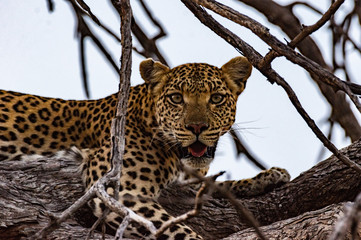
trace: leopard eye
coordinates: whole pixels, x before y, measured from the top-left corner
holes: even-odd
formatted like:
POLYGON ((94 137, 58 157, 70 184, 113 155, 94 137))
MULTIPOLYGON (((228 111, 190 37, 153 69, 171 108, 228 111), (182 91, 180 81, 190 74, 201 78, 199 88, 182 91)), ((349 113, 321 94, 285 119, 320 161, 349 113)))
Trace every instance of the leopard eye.
POLYGON ((210 102, 214 104, 218 104, 222 102, 224 98, 224 95, 218 94, 219 93, 211 95, 210 102))
POLYGON ((183 103, 183 96, 179 93, 175 93, 168 96, 168 97, 173 104, 179 104, 183 103))

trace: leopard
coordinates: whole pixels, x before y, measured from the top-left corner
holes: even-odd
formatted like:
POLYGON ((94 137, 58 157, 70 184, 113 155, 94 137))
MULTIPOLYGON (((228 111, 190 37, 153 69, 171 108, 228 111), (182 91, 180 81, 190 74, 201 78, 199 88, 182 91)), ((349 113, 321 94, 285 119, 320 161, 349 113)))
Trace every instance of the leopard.
MULTIPOLYGON (((245 57, 239 56, 232 59, 219 68, 206 63, 187 63, 172 68, 152 59, 146 59, 140 63, 140 74, 145 83, 130 87, 125 124, 125 143, 122 168, 119 183, 119 202, 139 215, 152 222, 157 229, 161 228, 168 220, 175 218, 158 203, 157 199, 162 191, 173 184, 191 177, 184 171, 185 167, 196 170, 200 175, 205 176, 214 158, 219 138, 230 130, 235 120, 238 96, 242 93, 252 72, 252 65, 245 57)), ((111 147, 111 123, 116 113, 118 93, 96 100, 66 100, 0 90, 0 161, 20 160, 29 155, 49 155, 75 148, 82 153, 81 167, 82 177, 86 190, 92 186, 113 167, 111 147)), ((286 169, 274 167, 263 171, 253 178, 238 180, 216 181, 218 185, 225 188, 238 197, 260 195, 271 187, 286 183, 291 179, 286 169)), ((139 239, 204 239, 184 223, 174 224, 158 237, 153 236, 149 229, 136 222, 131 222, 124 233, 125 237, 139 239)), ((107 225, 115 229, 122 223, 123 217, 109 210, 105 216, 107 225)), ((89 202, 95 216, 101 217, 106 210, 105 204, 97 197, 89 202)), ((115 190, 113 186, 106 186, 107 192, 112 195, 115 190)))

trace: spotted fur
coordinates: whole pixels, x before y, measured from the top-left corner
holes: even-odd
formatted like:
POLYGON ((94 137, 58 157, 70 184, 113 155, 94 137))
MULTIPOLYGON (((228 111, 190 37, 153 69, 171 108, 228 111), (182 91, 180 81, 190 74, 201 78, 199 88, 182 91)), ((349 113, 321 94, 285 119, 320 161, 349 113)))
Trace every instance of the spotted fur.
MULTIPOLYGON (((205 175, 212 160, 219 137, 228 131, 234 122, 238 95, 244 90, 247 79, 251 72, 251 66, 245 58, 238 57, 231 60, 220 68, 201 63, 185 64, 171 69, 150 59, 143 61, 140 66, 140 71, 145 83, 131 88, 126 123, 126 143, 122 175, 120 179, 120 201, 127 207, 148 219, 158 228, 166 221, 172 218, 156 201, 161 190, 184 175, 180 165, 186 165, 195 169, 205 175)), ((48 98, 7 91, 0 91, 0 160, 19 159, 26 154, 37 154, 46 155, 75 146, 81 150, 84 160, 82 169, 84 185, 89 188, 106 173, 111 169, 110 136, 110 123, 115 114, 117 99, 116 94, 97 100, 76 101, 48 98)), ((270 187, 289 180, 289 174, 283 169, 273 168, 259 174, 256 178, 236 181, 219 182, 239 196, 260 194, 270 187)), ((184 224, 176 224, 165 232, 159 239, 202 239, 194 231, 184 224)), ((127 238, 151 238, 147 229, 136 223, 131 223, 125 234, 127 238)), ((98 198, 90 202, 96 216, 101 216, 106 207, 98 198)), ((107 217, 107 224, 116 229, 123 218, 111 212, 107 217)), ((114 190, 111 186, 107 186, 108 193, 113 194, 114 190)))

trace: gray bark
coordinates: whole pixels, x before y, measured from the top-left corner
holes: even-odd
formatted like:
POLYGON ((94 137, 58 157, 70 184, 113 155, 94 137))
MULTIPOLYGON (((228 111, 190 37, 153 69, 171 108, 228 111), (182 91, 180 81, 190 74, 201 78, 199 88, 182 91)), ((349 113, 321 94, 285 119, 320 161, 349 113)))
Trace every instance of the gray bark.
MULTIPOLYGON (((351 169, 344 165, 334 157, 330 157, 299 176, 289 183, 268 193, 255 197, 238 200, 252 212, 257 219, 264 228, 267 236, 288 236, 293 239, 295 231, 308 239, 315 239, 328 234, 341 210, 341 204, 331 205, 347 201, 353 201, 361 188, 361 176, 351 169), (308 224, 312 224, 308 220, 320 223, 320 216, 325 219, 320 228, 304 227, 308 224)), ((0 239, 16 239, 29 236, 44 226, 49 219, 47 212, 60 213, 82 195, 84 190, 78 169, 80 163, 70 159, 51 159, 44 159, 0 162, 0 226, 0 239)), ((227 199, 217 199, 207 196, 202 210, 198 216, 187 221, 188 225, 207 239, 219 239, 236 232, 240 232, 236 235, 251 238, 251 231, 227 199)), ((50 239, 84 239, 87 233, 87 229, 95 219, 88 207, 83 207, 70 219, 48 237, 50 239)), ((195 192, 187 187, 174 186, 161 194, 159 201, 171 214, 178 215, 193 208, 195 192)), ((351 160, 361 164, 361 140, 342 150, 351 160)))

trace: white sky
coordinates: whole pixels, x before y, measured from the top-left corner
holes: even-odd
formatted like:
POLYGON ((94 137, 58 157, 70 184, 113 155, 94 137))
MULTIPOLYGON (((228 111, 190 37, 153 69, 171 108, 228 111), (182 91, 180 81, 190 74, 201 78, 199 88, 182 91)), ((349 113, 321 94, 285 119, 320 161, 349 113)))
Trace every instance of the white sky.
MULTIPOLYGON (((76 33, 74 17, 66 0, 55 0, 55 13, 48 13, 46 1, 2 0, 0 4, 0 88, 51 97, 58 97, 66 99, 85 99, 85 94, 82 88, 77 41, 74 37, 76 33)), ((236 127, 251 151, 269 167, 276 166, 288 169, 293 177, 295 177, 315 164, 322 145, 295 110, 282 89, 278 86, 269 84, 264 76, 255 70, 248 81, 246 90, 239 99, 237 112, 236 127)), ((163 25, 168 35, 159 42, 159 47, 171 66, 192 62, 206 62, 220 67, 230 59, 238 55, 237 51, 199 22, 183 5, 180 1, 170 0, 153 0, 147 2, 156 17, 163 25)), ((273 62, 273 66, 295 90, 302 104, 323 131, 327 131, 328 127, 325 123, 329 115, 330 109, 321 96, 318 89, 306 73, 300 68, 280 58, 273 62)), ((118 77, 88 39, 87 48, 88 74, 92 98, 100 98, 116 92, 118 88, 118 77)), ((243 157, 236 159, 234 148, 229 135, 225 135, 220 141, 214 162, 211 168, 212 173, 225 169, 231 178, 238 179, 253 176, 259 171, 243 157)), ((118 18, 105 1, 88 0, 87 2, 96 16, 105 24, 118 34, 119 28, 118 18)), ((269 48, 248 30, 217 17, 221 22, 263 54, 267 53, 269 48)), ((264 17, 241 4, 230 0, 222 2, 266 25, 282 42, 287 36, 268 23, 264 17)), ((97 34, 103 36, 103 42, 112 55, 117 63, 120 55, 120 47, 118 43, 93 27, 97 34)), ((322 30, 315 35, 325 57, 330 57, 330 35, 322 30)), ((156 31, 145 19, 137 1, 131 1, 136 18, 147 30, 148 34, 155 35, 156 31)), ((132 86, 141 83, 138 67, 143 58, 134 53, 133 59, 132 86)), ((305 24, 311 24, 318 20, 318 15, 299 7, 296 13, 303 18, 305 24)), ((348 145, 350 140, 344 138, 342 130, 338 129, 335 134, 335 143, 339 148, 348 145)), ((312 4, 325 11, 330 1, 312 1, 312 4)), ((356 53, 350 57, 351 66, 360 66, 361 62, 356 53)), ((354 67, 353 78, 359 77, 356 73, 358 69, 354 67)), ((360 32, 356 31, 355 36, 360 37, 360 32)), ((290 1, 279 1, 285 3, 290 1)))

